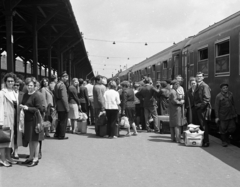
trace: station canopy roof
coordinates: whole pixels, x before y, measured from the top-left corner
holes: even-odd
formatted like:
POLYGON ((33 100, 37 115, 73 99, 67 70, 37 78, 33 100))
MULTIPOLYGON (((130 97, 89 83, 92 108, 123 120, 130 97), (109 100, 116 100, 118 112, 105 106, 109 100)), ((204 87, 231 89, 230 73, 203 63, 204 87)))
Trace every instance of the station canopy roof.
POLYGON ((72 63, 78 63, 82 66, 82 71, 87 74, 91 72, 92 68, 88 58, 83 39, 75 18, 70 1, 68 0, 0 0, 0 52, 7 51, 6 32, 6 21, 7 7, 12 6, 13 22, 13 29, 14 53, 16 58, 18 56, 29 61, 33 58, 33 27, 35 22, 34 15, 35 13, 37 17, 36 25, 38 36, 38 62, 47 66, 48 62, 48 49, 51 48, 52 54, 52 68, 56 70, 58 69, 58 58, 59 53, 63 52, 67 53, 71 48, 72 52, 72 63))

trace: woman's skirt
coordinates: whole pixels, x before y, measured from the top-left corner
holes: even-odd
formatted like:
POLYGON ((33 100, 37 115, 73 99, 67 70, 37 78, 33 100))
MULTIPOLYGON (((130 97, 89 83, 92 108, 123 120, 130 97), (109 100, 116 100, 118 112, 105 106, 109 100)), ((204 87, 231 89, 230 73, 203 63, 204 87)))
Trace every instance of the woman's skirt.
POLYGON ((78 119, 79 118, 78 105, 76 104, 69 104, 69 108, 70 108, 68 116, 70 119, 78 119))

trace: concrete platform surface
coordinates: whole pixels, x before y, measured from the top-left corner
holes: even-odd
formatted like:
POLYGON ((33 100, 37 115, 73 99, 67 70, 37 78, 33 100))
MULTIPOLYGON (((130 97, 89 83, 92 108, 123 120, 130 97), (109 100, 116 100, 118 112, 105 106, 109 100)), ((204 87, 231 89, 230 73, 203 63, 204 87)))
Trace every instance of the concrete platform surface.
MULTIPOLYGON (((107 187, 176 187, 181 186, 198 187, 236 187, 240 185, 240 149, 231 145, 227 148, 221 147, 221 141, 211 136, 211 144, 209 148, 193 147, 188 147, 176 143, 172 143, 168 134, 160 134, 140 132, 138 136, 124 137, 123 136, 117 139, 107 139, 94 136, 94 128, 90 126, 86 135, 77 135, 67 134, 68 140, 45 139, 43 143, 43 157, 40 161, 38 166, 31 168, 19 164, 9 168, 0 167, 0 187, 41 187, 45 186, 52 187, 90 187, 92 186, 107 187)), ((21 157, 20 161, 24 161, 24 156, 29 154, 28 148, 21 147, 19 151, 21 157)), ((121 131, 122 135, 126 132, 121 131)))

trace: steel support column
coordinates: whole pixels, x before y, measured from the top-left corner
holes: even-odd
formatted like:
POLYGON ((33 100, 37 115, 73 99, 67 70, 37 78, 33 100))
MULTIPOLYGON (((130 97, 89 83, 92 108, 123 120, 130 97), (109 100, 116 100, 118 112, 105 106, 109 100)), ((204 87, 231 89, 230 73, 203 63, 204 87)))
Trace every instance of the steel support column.
POLYGON ((33 31, 33 76, 37 77, 35 78, 38 79, 38 63, 37 65, 38 61, 38 38, 37 23, 37 14, 36 7, 34 7, 35 11, 34 12, 34 16, 33 31))
POLYGON ((41 69, 42 67, 40 62, 38 69, 39 67, 39 75, 41 78, 42 74, 41 69))
POLYGON ((11 8, 11 2, 7 2, 9 3, 6 3, 6 7, 7 11, 5 12, 6 20, 6 37, 7 53, 7 71, 10 72, 14 72, 14 67, 13 50, 13 14, 11 8))
POLYGON ((2 56, 0 51, 0 77, 1 79, 2 68, 1 64, 1 60, 2 56))
POLYGON ((71 81, 72 77, 72 50, 70 50, 69 53, 69 78, 71 81))
POLYGON ((45 72, 45 77, 47 77, 47 69, 46 65, 44 66, 45 72))
POLYGON ((27 60, 24 60, 23 64, 24 62, 24 75, 26 79, 27 76, 27 60))
POLYGON ((48 68, 50 71, 48 71, 48 75, 49 81, 51 79, 51 69, 52 65, 51 56, 51 46, 49 46, 48 51, 48 68))
POLYGON ((60 60, 61 58, 60 63, 60 69, 59 76, 63 71, 63 64, 64 62, 63 53, 60 54, 60 60))

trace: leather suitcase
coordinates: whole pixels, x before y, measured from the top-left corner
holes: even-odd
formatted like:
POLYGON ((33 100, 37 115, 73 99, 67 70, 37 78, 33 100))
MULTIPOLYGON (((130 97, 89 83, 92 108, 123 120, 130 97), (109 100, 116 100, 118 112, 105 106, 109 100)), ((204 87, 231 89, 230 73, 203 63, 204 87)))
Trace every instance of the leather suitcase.
POLYGON ((169 121, 160 121, 160 129, 159 127, 160 131, 160 134, 170 134, 170 128, 169 121))
POLYGON ((103 136, 107 135, 107 125, 101 125, 103 126, 98 126, 99 130, 98 128, 99 132, 99 136, 101 137, 105 137, 103 136))

